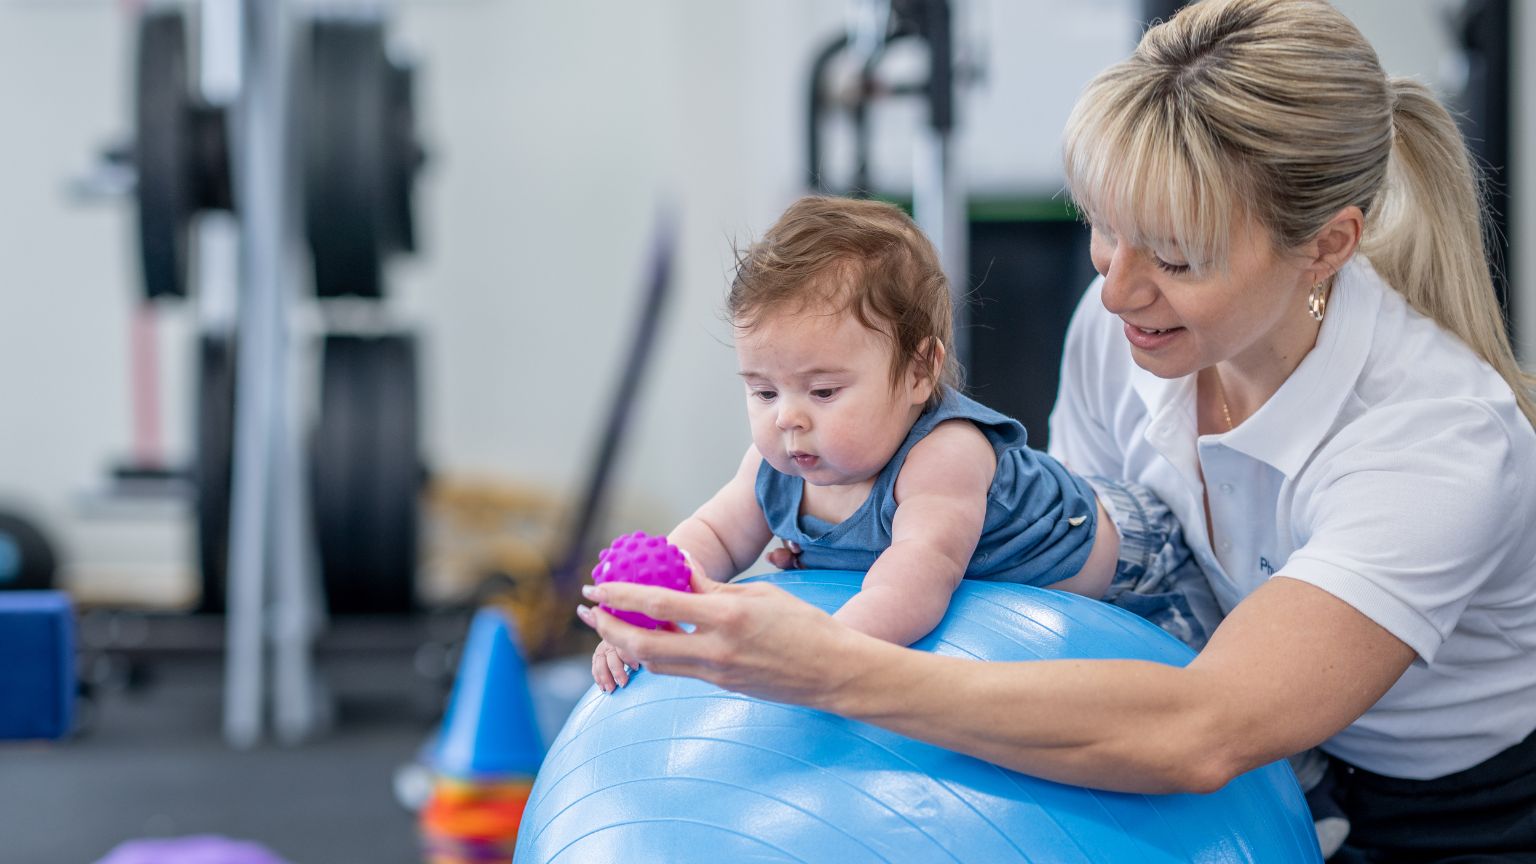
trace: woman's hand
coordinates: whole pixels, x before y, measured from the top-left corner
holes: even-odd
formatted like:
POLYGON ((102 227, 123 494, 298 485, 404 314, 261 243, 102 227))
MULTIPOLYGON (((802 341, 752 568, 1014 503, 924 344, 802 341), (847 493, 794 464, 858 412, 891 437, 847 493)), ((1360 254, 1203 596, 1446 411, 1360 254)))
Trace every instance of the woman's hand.
POLYGON ((843 686, 846 666, 835 661, 865 637, 833 621, 829 615, 774 586, 760 583, 722 584, 695 575, 691 593, 617 582, 583 588, 586 598, 615 608, 639 612, 660 620, 694 624, 692 633, 637 628, 594 607, 578 607, 578 615, 623 656, 631 657, 652 672, 701 679, 726 689, 775 701, 821 707, 843 686))

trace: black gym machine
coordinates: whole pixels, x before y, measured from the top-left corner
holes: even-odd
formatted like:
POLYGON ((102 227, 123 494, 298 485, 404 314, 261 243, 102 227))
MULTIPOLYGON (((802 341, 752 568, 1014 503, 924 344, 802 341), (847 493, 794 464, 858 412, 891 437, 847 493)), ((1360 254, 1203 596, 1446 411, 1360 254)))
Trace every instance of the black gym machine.
POLYGON ((909 207, 917 223, 934 241, 951 284, 956 332, 952 351, 965 369, 967 391, 1025 423, 1033 446, 1046 446, 1046 417, 1054 401, 1063 335, 1080 291, 1092 277, 1087 231, 1059 199, 1042 201, 972 201, 963 187, 955 139, 960 125, 959 97, 964 86, 982 78, 981 63, 958 48, 951 0, 859 0, 850 27, 832 38, 815 55, 809 72, 805 147, 808 188, 818 192, 885 199, 909 207), (918 100, 926 110, 915 155, 910 192, 876 188, 872 160, 872 113, 894 100, 918 100), (829 162, 828 133, 840 128, 851 137, 852 168, 838 173, 829 162), (900 78, 889 70, 891 55, 912 48, 926 60, 926 70, 915 78, 900 78))
MULTIPOLYGON (((199 341, 196 458, 192 470, 202 594, 196 619, 222 620, 226 661, 225 738, 241 747, 258 741, 269 721, 282 740, 303 740, 327 725, 331 704, 313 667, 313 652, 327 615, 366 621, 401 617, 426 677, 446 676, 468 607, 423 609, 418 599, 422 493, 427 474, 420 455, 420 391, 414 336, 387 327, 384 260, 416 250, 411 190, 425 159, 415 134, 413 70, 388 56, 383 17, 360 13, 290 16, 286 4, 252 0, 244 6, 242 97, 235 105, 215 105, 198 96, 188 58, 188 17, 158 6, 139 21, 135 143, 109 151, 103 173, 136 192, 146 303, 176 302, 192 295, 192 227, 202 214, 226 209, 239 220, 243 254, 237 327, 206 328, 199 341), (310 283, 329 331, 323 338, 315 416, 297 442, 284 408, 292 402, 288 314, 294 281, 310 283), (297 280, 275 266, 298 245, 307 247, 311 279, 297 280)), ((655 342, 670 285, 675 244, 674 215, 663 210, 643 285, 634 333, 588 475, 565 526, 528 573, 483 572, 469 604, 496 602, 520 617, 550 614, 539 600, 548 593, 575 596, 638 389, 655 342)), ((522 635, 534 660, 561 649, 561 622, 540 620, 522 635)), ((362 631, 397 645, 399 633, 364 627, 362 631)))
POLYGON ((144 301, 152 307, 192 296, 196 223, 203 214, 226 210, 239 222, 241 248, 238 314, 203 327, 195 355, 198 399, 194 465, 185 473, 159 465, 130 465, 115 472, 123 477, 189 478, 196 505, 201 614, 226 615, 226 738, 244 745, 260 739, 269 714, 281 737, 297 741, 324 727, 329 710, 309 655, 326 615, 413 613, 422 493, 426 473, 421 456, 416 337, 391 325, 384 309, 386 259, 416 250, 412 189, 425 160, 415 132, 414 67, 390 56, 383 14, 365 10, 296 14, 284 3, 247 2, 236 21, 243 58, 238 99, 219 105, 202 98, 193 59, 195 18, 179 7, 151 6, 137 20, 134 80, 135 128, 131 143, 108 150, 95 176, 136 198, 144 301), (296 379, 288 320, 296 283, 309 282, 330 330, 322 338, 316 415, 296 423, 287 415, 307 388, 296 379), (298 280, 299 249, 306 247, 311 278, 298 280))

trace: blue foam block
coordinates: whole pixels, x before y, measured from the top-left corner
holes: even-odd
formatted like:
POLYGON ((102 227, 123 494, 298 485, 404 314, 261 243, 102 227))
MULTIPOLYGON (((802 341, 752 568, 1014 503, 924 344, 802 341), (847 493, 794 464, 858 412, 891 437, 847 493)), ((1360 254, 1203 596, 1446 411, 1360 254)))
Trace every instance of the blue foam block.
POLYGON ((71 730, 75 695, 74 621, 69 597, 62 592, 38 591, 34 592, 0 592, 0 669, 0 739, 49 739, 63 737, 71 730))
MULTIPOLYGON (((1106 792, 1042 780, 836 715, 741 696, 695 680, 641 672, 612 696, 593 689, 575 709, 541 767, 521 824, 517 862, 664 861, 677 863, 726 861, 945 862, 1317 862, 1321 859, 1305 801, 1288 766, 1278 762, 1241 776, 1214 794, 1147 795, 1106 792)), ((1142 619, 1077 595, 966 579, 939 628, 913 647, 941 654, 996 661, 1066 658, 1133 658, 1184 666, 1193 656, 1189 649, 1142 619)), ((835 610, 857 591, 862 574, 794 570, 769 579, 823 610, 835 610)))

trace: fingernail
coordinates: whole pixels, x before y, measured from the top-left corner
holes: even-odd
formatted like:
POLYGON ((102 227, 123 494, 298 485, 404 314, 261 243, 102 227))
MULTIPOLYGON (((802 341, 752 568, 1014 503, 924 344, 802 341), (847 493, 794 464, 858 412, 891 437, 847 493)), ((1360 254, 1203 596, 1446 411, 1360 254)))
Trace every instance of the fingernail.
POLYGON ((588 624, 592 624, 592 614, 589 608, 579 604, 576 608, 576 613, 579 619, 588 624))
POLYGON ((581 590, 584 597, 588 599, 599 600, 603 600, 603 592, 598 586, 592 585, 584 585, 581 590))

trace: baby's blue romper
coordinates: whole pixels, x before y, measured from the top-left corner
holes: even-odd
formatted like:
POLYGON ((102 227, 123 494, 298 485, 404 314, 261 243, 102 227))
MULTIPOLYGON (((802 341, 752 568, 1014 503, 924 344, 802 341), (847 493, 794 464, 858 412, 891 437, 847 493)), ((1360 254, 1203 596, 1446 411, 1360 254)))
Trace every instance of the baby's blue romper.
POLYGON ((1026 447, 1027 432, 1021 423, 948 388, 940 403, 922 414, 877 478, 865 502, 846 520, 836 525, 800 512, 804 480, 777 471, 764 459, 755 481, 757 500, 775 536, 799 545, 802 568, 867 571, 891 542, 891 525, 897 506, 893 489, 909 451, 940 423, 953 419, 970 420, 985 435, 997 454, 997 468, 989 492, 982 534, 965 577, 1046 586, 1079 573, 1093 546, 1097 522, 1096 498, 1090 486, 1047 454, 1026 447))

